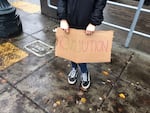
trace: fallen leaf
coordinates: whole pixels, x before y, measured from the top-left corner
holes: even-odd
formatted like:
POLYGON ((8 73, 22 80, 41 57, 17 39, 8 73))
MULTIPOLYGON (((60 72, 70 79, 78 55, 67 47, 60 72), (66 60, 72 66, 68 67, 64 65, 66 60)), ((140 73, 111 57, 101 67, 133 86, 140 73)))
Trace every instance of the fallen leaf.
POLYGON ((53 105, 53 107, 55 107, 60 106, 61 102, 60 101, 56 101, 53 105))
POLYGON ((5 84, 3 83, 7 83, 7 80, 2 79, 1 78, 0 83, 5 84))
POLYGON ((61 72, 60 72, 57 74, 61 77, 64 77, 64 74, 61 72))
POLYGON ((107 82, 110 83, 111 83, 111 80, 108 79, 107 82))
POLYGON ((76 104, 79 104, 79 102, 80 101, 76 100, 76 104))
POLYGON ((118 112, 121 113, 123 112, 123 109, 122 108, 118 108, 118 112))
POLYGON ((92 108, 89 108, 89 111, 92 111, 92 108))
POLYGON ((133 86, 135 86, 135 84, 133 83, 130 84, 133 86))
POLYGON ((67 101, 63 99, 62 101, 63 103, 67 101))
POLYGON ((127 64, 130 64, 132 62, 128 61, 127 60, 127 64))
POLYGON ((83 91, 79 91, 78 94, 78 96, 83 96, 84 95, 83 91))
POLYGON ((55 103, 54 102, 53 107, 57 107, 57 104, 55 103))
POLYGON ((60 101, 56 101, 56 104, 59 105, 62 103, 60 101))
POLYGON ((126 98, 124 94, 122 93, 120 93, 119 96, 120 98, 125 99, 126 98))
POLYGON ((98 99, 102 101, 103 100, 102 97, 98 97, 100 98, 98 99))
POLYGON ((73 96, 68 96, 67 99, 67 101, 74 101, 74 100, 73 96))
POLYGON ((136 85, 139 85, 141 83, 137 82, 136 81, 136 85))
POLYGON ((107 83, 104 82, 100 82, 104 85, 107 83))
POLYGON ((108 76, 110 74, 106 71, 102 71, 102 74, 106 76, 108 76))
POLYGON ((86 101, 86 98, 81 98, 80 102, 85 103, 86 103, 87 99, 86 101))
POLYGON ((69 65, 68 63, 67 67, 71 67, 70 63, 69 65))
POLYGON ((108 71, 111 71, 110 67, 109 69, 108 67, 108 71))
POLYGON ((97 112, 101 110, 99 109, 97 109, 97 112))

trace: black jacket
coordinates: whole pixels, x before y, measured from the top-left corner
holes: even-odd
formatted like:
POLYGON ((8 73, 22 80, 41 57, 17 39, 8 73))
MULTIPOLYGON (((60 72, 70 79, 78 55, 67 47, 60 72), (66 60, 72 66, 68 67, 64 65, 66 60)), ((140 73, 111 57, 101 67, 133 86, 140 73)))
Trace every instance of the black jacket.
POLYGON ((92 25, 97 25, 101 24, 101 23, 103 20, 103 10, 106 4, 106 1, 108 0, 58 0, 58 15, 59 19, 66 19, 68 22, 70 27, 75 28, 81 29, 85 29, 89 23, 94 24, 92 25))

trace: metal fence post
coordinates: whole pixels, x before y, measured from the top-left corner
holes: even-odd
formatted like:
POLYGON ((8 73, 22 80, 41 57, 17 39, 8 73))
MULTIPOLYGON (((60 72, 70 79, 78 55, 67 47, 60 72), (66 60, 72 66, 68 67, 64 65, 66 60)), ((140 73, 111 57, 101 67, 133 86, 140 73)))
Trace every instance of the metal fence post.
POLYGON ((127 37, 125 44, 125 47, 129 47, 129 44, 132 38, 133 32, 137 23, 141 10, 142 7, 144 3, 144 0, 140 0, 138 6, 138 8, 134 17, 134 19, 131 25, 130 30, 127 37))

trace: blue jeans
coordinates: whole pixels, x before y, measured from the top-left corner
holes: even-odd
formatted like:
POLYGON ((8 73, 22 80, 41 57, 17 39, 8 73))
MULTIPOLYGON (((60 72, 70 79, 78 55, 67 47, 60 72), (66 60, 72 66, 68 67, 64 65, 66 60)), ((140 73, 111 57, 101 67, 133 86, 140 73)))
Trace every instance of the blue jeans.
POLYGON ((73 68, 77 69, 77 65, 79 65, 80 68, 82 73, 84 73, 88 72, 87 65, 86 63, 80 63, 78 64, 74 62, 71 62, 72 66, 72 68, 73 68))

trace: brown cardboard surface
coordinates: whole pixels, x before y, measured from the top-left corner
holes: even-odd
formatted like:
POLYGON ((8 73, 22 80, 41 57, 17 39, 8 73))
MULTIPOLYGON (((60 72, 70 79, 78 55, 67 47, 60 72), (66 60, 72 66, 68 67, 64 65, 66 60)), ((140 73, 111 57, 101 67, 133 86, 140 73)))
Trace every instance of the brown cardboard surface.
POLYGON ((65 59, 73 61, 77 63, 87 63, 104 62, 110 62, 111 58, 112 41, 113 37, 113 31, 96 31, 91 35, 90 36, 85 34, 85 30, 81 30, 73 29, 71 28, 69 33, 68 34, 64 32, 61 28, 57 28, 56 36, 56 40, 55 55, 65 59))

